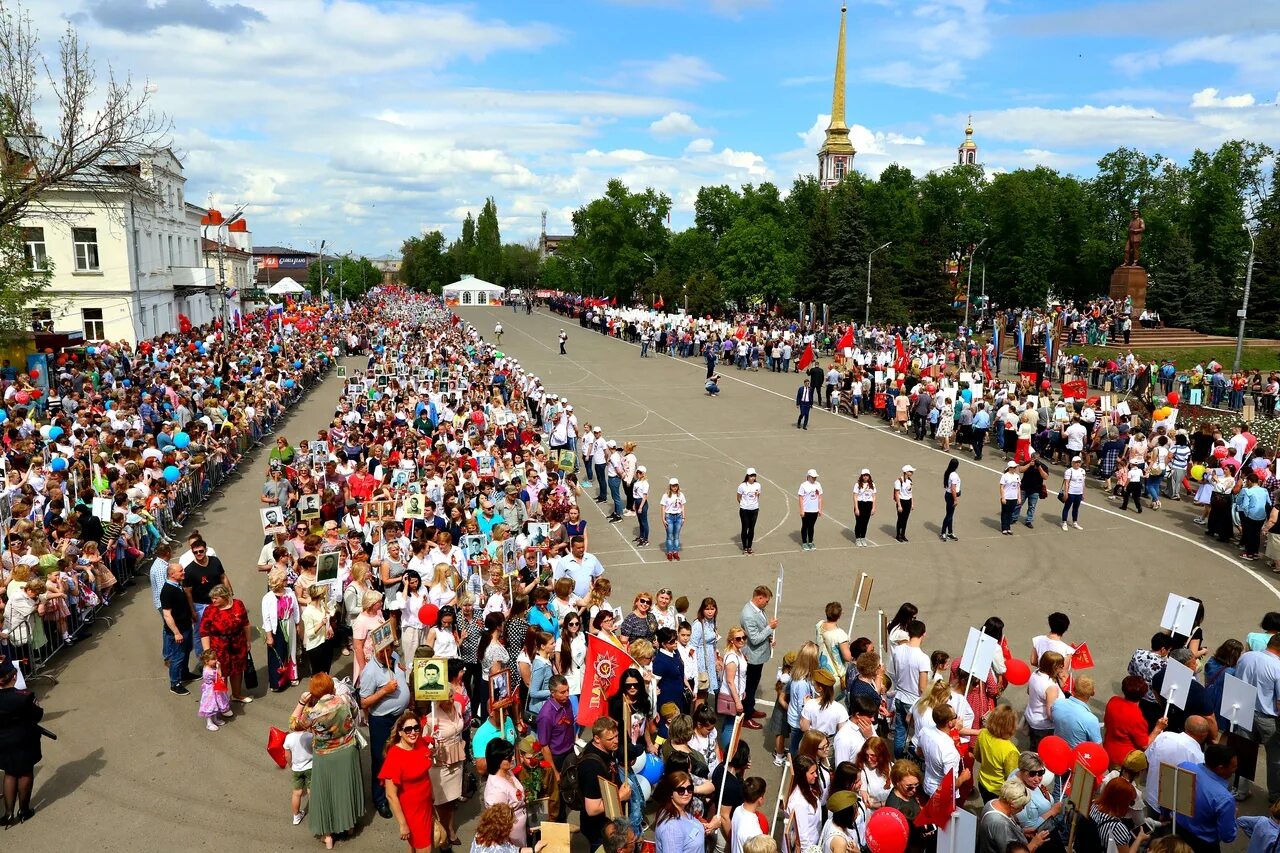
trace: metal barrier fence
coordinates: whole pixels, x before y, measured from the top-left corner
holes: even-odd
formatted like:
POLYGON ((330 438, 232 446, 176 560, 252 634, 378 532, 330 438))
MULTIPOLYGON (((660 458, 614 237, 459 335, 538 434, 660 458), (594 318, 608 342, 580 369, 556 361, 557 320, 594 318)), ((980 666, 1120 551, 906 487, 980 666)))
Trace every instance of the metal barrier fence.
MULTIPOLYGON (((110 610, 116 593, 136 577, 148 585, 145 593, 150 601, 150 569, 157 546, 183 527, 193 510, 210 499, 213 494, 240 466, 227 454, 210 454, 184 471, 174 487, 171 501, 140 526, 142 547, 137 554, 129 554, 121 543, 102 557, 114 580, 85 571, 59 574, 68 581, 64 598, 9 600, 0 628, 0 655, 18 664, 26 679, 44 679, 56 682, 48 667, 52 659, 96 623, 112 624, 119 614, 110 610)), ((272 405, 249 422, 249 431, 237 433, 235 455, 241 458, 265 440, 310 390, 325 379, 327 369, 285 393, 280 405, 272 405)), ((14 589, 15 595, 28 595, 27 591, 14 589)))

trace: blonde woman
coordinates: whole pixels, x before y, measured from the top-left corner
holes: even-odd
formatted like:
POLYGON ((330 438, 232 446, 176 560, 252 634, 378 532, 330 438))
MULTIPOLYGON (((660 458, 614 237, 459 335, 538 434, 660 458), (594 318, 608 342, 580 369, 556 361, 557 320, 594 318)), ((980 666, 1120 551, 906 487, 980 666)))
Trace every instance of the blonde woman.
POLYGON ((456 606, 457 596, 456 590, 458 576, 449 562, 439 562, 434 565, 432 579, 427 592, 428 601, 440 608, 447 606, 456 606))
POLYGON ((680 537, 685 518, 686 499, 677 478, 671 478, 666 492, 661 499, 666 537, 665 548, 667 559, 679 561, 681 545, 680 537))
POLYGON ((287 585, 285 570, 277 566, 270 570, 267 581, 268 592, 264 594, 261 604, 262 614, 262 628, 268 650, 267 676, 269 689, 278 693, 298 683, 297 662, 297 641, 302 625, 302 613, 295 594, 287 585))
POLYGON ((376 591, 368 591, 363 598, 361 611, 352 624, 352 636, 354 652, 353 681, 358 681, 359 674, 373 655, 371 632, 386 621, 382 616, 383 594, 376 591))
POLYGON ((343 656, 351 654, 351 633, 355 620, 361 613, 364 596, 372 589, 372 567, 368 562, 360 561, 352 565, 350 575, 350 582, 343 592, 343 606, 347 639, 342 650, 343 656))
POLYGON ((723 656, 724 676, 716 701, 716 711, 721 717, 721 728, 720 737, 722 747, 728 748, 734 726, 734 718, 743 713, 743 699, 746 688, 747 662, 742 652, 748 636, 743 628, 736 625, 727 632, 727 640, 723 656))
POLYGON ((638 469, 638 460, 635 452, 636 442, 628 441, 623 443, 622 477, 626 503, 625 516, 635 516, 633 493, 633 485, 638 469))
POLYGON ((790 750, 793 754, 798 748, 803 732, 800 725, 801 715, 805 702, 816 693, 812 678, 814 674, 819 668, 819 647, 813 640, 803 644, 796 654, 796 659, 791 668, 791 679, 787 686, 785 707, 787 728, 790 732, 790 750))

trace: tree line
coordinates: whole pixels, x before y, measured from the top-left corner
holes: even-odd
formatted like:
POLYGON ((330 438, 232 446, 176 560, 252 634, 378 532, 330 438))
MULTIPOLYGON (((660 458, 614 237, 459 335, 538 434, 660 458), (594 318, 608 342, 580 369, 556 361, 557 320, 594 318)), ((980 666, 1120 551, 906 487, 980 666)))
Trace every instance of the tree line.
MULTIPOLYGON (((975 301, 983 288, 990 301, 1006 306, 1045 306, 1052 300, 1084 301, 1108 293, 1111 273, 1122 260, 1130 209, 1136 202, 1146 223, 1141 262, 1150 275, 1148 302, 1170 324, 1210 332, 1234 332, 1252 233, 1257 243, 1247 332, 1252 336, 1280 337, 1280 191, 1275 180, 1275 151, 1259 143, 1232 140, 1213 151, 1196 151, 1184 165, 1162 155, 1122 147, 1101 157, 1094 177, 1082 178, 1044 167, 988 174, 979 166, 960 165, 920 176, 893 164, 875 178, 852 172, 839 186, 824 191, 813 176, 796 179, 785 197, 775 184, 703 187, 696 196, 694 226, 674 232, 667 226, 672 199, 656 189, 631 191, 618 179, 573 214, 573 236, 533 274, 543 287, 634 302, 682 306, 697 314, 762 305, 790 311, 795 300, 827 304, 835 317, 862 318, 865 309, 868 253, 879 248, 871 266, 872 318, 889 322, 954 322, 961 317, 970 267, 975 301)), ((417 242, 430 241, 432 262, 471 255, 477 275, 486 263, 506 275, 495 238, 483 249, 479 227, 465 224, 462 238, 446 248, 439 232, 406 242, 406 264, 417 242)))
POLYGON ((449 243, 441 231, 435 230, 407 239, 402 246, 401 280, 412 289, 439 293, 442 288, 468 274, 507 288, 529 289, 538 285, 539 250, 536 244, 502 243, 496 204, 491 196, 485 202, 477 219, 469 211, 463 221, 459 238, 449 243))

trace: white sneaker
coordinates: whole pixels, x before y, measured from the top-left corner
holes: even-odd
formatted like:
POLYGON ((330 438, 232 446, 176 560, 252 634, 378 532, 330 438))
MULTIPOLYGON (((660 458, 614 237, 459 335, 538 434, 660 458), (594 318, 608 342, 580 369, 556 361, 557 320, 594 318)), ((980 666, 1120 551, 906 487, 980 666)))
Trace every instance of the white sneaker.
POLYGON ((1063 521, 1061 525, 1062 530, 1064 531, 1068 530, 1068 526, 1067 522, 1063 521))
POLYGON ((773 765, 779 767, 784 766, 787 762, 787 755, 775 753, 773 757, 773 765))
POLYGON ((1082 530, 1084 529, 1081 525, 1076 522, 1072 522, 1072 526, 1077 530, 1082 530))
POLYGON ((206 725, 206 727, 209 731, 216 732, 220 730, 218 725, 211 720, 209 720, 206 725))
POLYGON ((292 817, 292 825, 296 826, 301 824, 305 816, 305 812, 295 813, 292 817))

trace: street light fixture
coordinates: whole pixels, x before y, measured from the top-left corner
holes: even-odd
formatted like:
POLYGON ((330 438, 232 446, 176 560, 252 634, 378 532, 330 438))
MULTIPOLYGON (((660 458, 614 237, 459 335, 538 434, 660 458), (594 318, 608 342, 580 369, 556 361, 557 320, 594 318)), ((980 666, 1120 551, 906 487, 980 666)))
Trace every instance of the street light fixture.
POLYGON ((972 272, 974 259, 980 251, 989 238, 984 237, 975 248, 970 256, 967 278, 965 313, 964 324, 967 335, 969 332, 969 317, 971 298, 971 294, 972 272))
MULTIPOLYGON (((220 312, 224 332, 227 326, 226 282, 224 255, 224 242, 223 233, 234 223, 243 218, 246 205, 241 205, 230 218, 222 219, 219 214, 218 218, 222 221, 211 221, 204 225, 203 236, 207 241, 207 227, 214 227, 217 246, 218 276, 218 282, 217 289, 219 294, 220 312)), ((213 213, 209 213, 206 218, 211 218, 213 213)))
POLYGON ((1239 373, 1242 359, 1242 352, 1248 305, 1251 287, 1251 280, 1254 263, 1255 241, 1255 236, 1246 224, 1242 224, 1250 241, 1250 251, 1247 266, 1242 305, 1237 314, 1239 321, 1233 369, 1233 373, 1239 373))
POLYGON ((889 241, 870 252, 868 256, 867 269, 867 283, 864 327, 869 327, 869 320, 870 308, 872 300, 871 293, 871 281, 872 259, 877 252, 887 249, 892 245, 892 241, 889 241))

